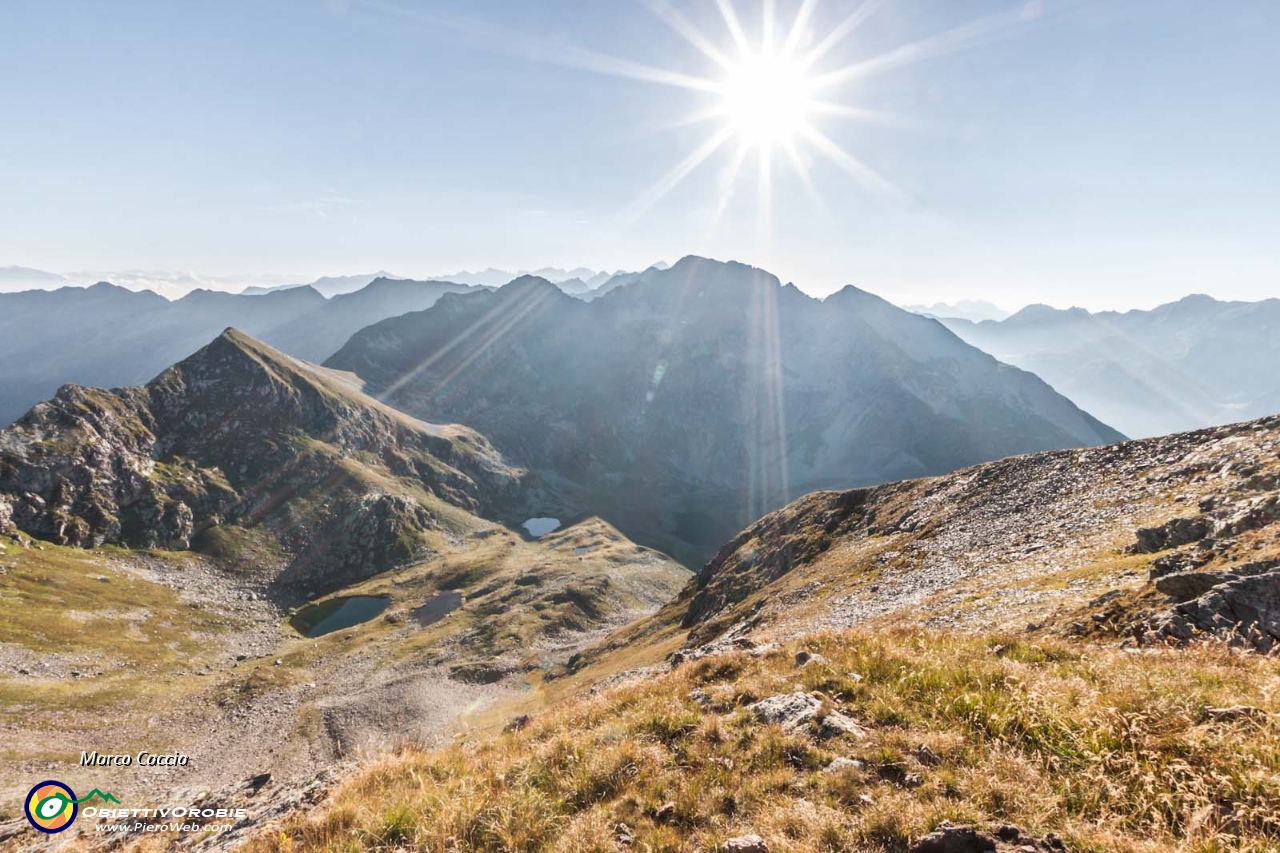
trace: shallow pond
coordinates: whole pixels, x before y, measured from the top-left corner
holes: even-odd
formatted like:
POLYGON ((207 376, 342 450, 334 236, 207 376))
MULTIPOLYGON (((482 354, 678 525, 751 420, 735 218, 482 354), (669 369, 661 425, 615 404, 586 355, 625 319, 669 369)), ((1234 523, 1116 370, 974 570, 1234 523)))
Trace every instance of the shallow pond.
POLYGON ((318 604, 301 608, 291 617, 290 622, 294 629, 308 638, 315 638, 369 621, 381 614, 390 604, 389 596, 350 596, 331 599, 318 604))
POLYGON ((419 625, 424 626, 432 624, 440 620, 459 607, 462 603, 463 597, 461 593, 454 591, 447 591, 437 594, 420 606, 413 610, 411 616, 419 625))
POLYGON ((560 527, 560 520, 555 518, 545 517, 537 517, 526 520, 522 525, 530 537, 534 539, 540 538, 552 532, 560 527))

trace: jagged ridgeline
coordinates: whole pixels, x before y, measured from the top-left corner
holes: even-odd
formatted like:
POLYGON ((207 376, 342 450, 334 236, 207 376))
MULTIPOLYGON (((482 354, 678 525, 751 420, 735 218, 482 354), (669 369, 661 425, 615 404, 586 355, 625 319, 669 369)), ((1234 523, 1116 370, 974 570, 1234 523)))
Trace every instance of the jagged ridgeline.
POLYGON ((232 560, 243 550, 268 551, 282 567, 277 584, 305 593, 331 589, 429 555, 436 537, 466 529, 520 496, 523 471, 508 466, 484 438, 466 427, 432 425, 412 419, 362 394, 355 379, 296 360, 230 328, 211 343, 141 387, 106 390, 67 385, 0 434, 0 526, 12 525, 35 537, 63 545, 90 546, 117 544, 131 547, 204 550, 232 560))
POLYGON ((318 362, 335 352, 354 332, 371 323, 410 310, 424 310, 445 292, 467 292, 474 288, 447 282, 376 278, 355 292, 339 293, 328 299, 309 285, 250 295, 198 289, 172 302, 150 291, 135 292, 103 282, 86 288, 66 287, 51 291, 0 293, 0 427, 6 426, 66 382, 108 387, 144 383, 168 366, 195 351, 227 327, 234 327, 292 356, 318 362))
POLYGON ((689 256, 667 270, 651 269, 589 303, 574 299, 543 279, 523 277, 494 292, 443 296, 432 308, 375 323, 355 336, 325 364, 359 374, 384 400, 423 419, 464 423, 479 430, 515 463, 555 475, 565 494, 637 539, 699 565, 746 524, 802 493, 936 474, 1010 454, 1105 443, 1123 438, 1029 373, 1007 366, 961 341, 938 322, 906 312, 851 286, 820 302, 759 269, 689 256))

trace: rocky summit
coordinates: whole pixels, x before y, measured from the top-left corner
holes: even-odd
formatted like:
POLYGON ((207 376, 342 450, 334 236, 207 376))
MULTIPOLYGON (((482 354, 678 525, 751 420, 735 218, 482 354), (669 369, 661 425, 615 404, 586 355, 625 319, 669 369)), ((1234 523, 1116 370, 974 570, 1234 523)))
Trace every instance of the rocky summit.
POLYGON ((278 552, 279 588, 315 594, 423 557, 430 549, 426 533, 440 529, 440 515, 453 510, 492 515, 520 497, 523 472, 506 464, 483 437, 463 427, 429 425, 400 414, 363 395, 351 379, 290 358, 230 328, 211 343, 142 387, 106 390, 67 385, 0 434, 0 522, 52 543, 85 547, 112 544, 141 548, 228 550, 263 531, 278 552))
POLYGON ((467 424, 487 436, 508 458, 555 481, 566 504, 608 518, 633 537, 698 565, 754 518, 813 488, 844 488, 942 472, 1015 453, 1107 443, 1123 437, 1082 411, 1035 376, 1005 365, 962 342, 938 322, 902 310, 851 286, 819 302, 763 270, 689 256, 667 270, 651 269, 589 303, 573 299, 542 278, 519 278, 496 292, 444 297, 430 309, 376 323, 355 336, 325 364, 360 375, 381 398, 419 417, 467 424))

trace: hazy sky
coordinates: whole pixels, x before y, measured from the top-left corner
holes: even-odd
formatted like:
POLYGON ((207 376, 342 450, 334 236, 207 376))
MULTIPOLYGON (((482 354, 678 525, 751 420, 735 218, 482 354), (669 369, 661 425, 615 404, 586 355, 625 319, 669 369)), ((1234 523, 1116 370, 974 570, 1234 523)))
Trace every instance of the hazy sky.
MULTIPOLYGON (((824 94, 829 100, 894 114, 910 126, 891 126, 824 114, 813 124, 895 189, 870 190, 811 144, 799 146, 815 191, 809 193, 786 157, 774 156, 771 227, 760 224, 756 153, 749 150, 731 194, 722 191, 739 142, 733 138, 659 199, 653 188, 721 125, 687 120, 717 97, 601 72, 636 69, 605 56, 694 76, 718 76, 718 67, 644 4, 609 0, 498 2, 258 0, 195 3, 8 0, 0 6, 0 262, 52 270, 183 269, 210 275, 314 276, 388 269, 407 276, 486 266, 632 268, 690 253, 754 262, 818 295, 850 282, 901 302, 978 297, 1013 307, 1032 301, 1100 307, 1147 306, 1195 291, 1245 300, 1280 295, 1280 8, 1273 0, 1073 3, 906 0, 884 3, 813 68, 826 73, 965 26, 885 64, 824 94)), ((713 1, 671 4, 726 52, 734 44, 713 1)), ((811 48, 861 4, 818 0, 800 42, 811 48)), ((761 2, 735 3, 748 39, 760 38, 761 2)), ((786 31, 799 3, 776 0, 778 28, 786 31)))

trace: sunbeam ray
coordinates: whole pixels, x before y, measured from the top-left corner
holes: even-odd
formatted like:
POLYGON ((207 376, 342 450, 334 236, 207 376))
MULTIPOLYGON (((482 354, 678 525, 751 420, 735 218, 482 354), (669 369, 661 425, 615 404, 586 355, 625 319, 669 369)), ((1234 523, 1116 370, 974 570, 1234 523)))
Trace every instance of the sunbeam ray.
POLYGON ((809 106, 812 113, 822 115, 830 115, 854 120, 865 123, 902 129, 939 132, 946 130, 945 126, 937 122, 885 111, 876 110, 825 101, 812 101, 809 106))
POLYGON ((707 57, 722 67, 731 68, 732 62, 728 56, 711 42, 702 32, 665 0, 644 0, 646 6, 675 32, 681 36, 707 57))
POLYGON ((804 0, 798 10, 780 51, 780 55, 784 57, 790 57, 799 46, 800 41, 803 37, 808 22, 816 5, 817 0, 804 0))
POLYGON ((809 124, 805 124, 800 127, 800 133, 821 153, 851 177, 868 189, 885 196, 900 200, 907 198, 904 193, 877 172, 846 151, 816 128, 809 124))
POLYGON ((711 220, 708 227, 708 233, 713 235, 728 206, 733 194, 738 176, 750 149, 746 142, 740 143, 730 162, 720 177, 720 185, 716 203, 711 220))
POLYGON ((772 199, 773 195, 772 178, 772 145, 759 146, 757 153, 758 163, 757 236, 757 240, 767 259, 772 254, 772 199))
POLYGON ((953 52, 1000 40, 1016 34, 1041 18, 1026 18, 1019 9, 991 15, 917 41, 906 44, 875 57, 860 61, 814 78, 813 83, 816 88, 826 88, 953 52))
POLYGON ((492 51, 524 57, 532 61, 589 71, 606 75, 715 94, 722 88, 718 81, 600 53, 573 45, 532 38, 520 32, 490 25, 457 13, 404 7, 382 0, 354 0, 355 6, 366 11, 410 21, 430 27, 444 27, 470 36, 492 51))
POLYGON ((728 30, 741 56, 750 53, 750 46, 747 38, 730 0, 716 0, 717 6, 728 30))
POLYGON ((823 39, 802 58, 800 64, 806 68, 812 67, 821 57, 825 55, 838 45, 853 32, 872 14, 887 1, 885 0, 864 0, 861 4, 847 17, 827 34, 823 39))
POLYGON ((763 0, 762 7, 761 40, 763 54, 772 54, 774 50, 774 0, 763 0))
POLYGON ((820 209, 826 212, 827 207, 816 187, 812 180, 808 166, 804 161, 794 140, 786 140, 782 146, 794 171, 812 202, 820 209))
POLYGON ((690 173, 720 147, 733 133, 732 127, 725 127, 712 136, 672 169, 633 200, 621 213, 623 220, 632 220, 642 215, 676 186, 690 173))

